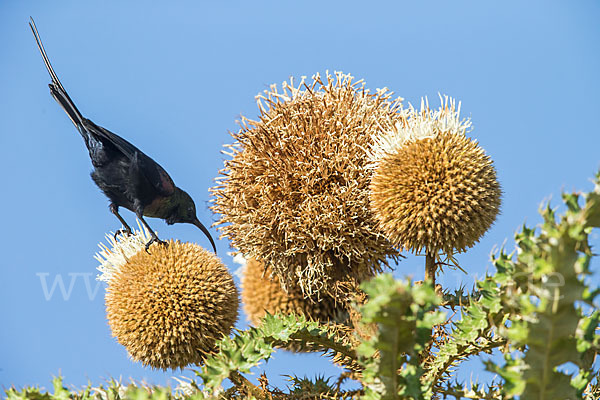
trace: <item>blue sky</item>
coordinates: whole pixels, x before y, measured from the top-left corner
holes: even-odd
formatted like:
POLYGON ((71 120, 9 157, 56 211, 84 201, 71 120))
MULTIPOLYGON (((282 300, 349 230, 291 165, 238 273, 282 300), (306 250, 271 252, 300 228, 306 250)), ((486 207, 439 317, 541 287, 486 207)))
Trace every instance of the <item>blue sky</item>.
MULTIPOLYGON (((442 0, 423 2, 302 2, 221 2, 180 1, 168 6, 150 2, 10 1, 0 2, 0 73, 2 96, 0 111, 0 169, 2 177, 0 249, 0 386, 38 385, 48 387, 51 377, 61 372, 69 384, 101 383, 111 377, 167 384, 172 376, 191 375, 189 371, 161 373, 129 361, 124 349, 111 337, 104 313, 104 286, 96 287, 94 254, 105 233, 120 227, 108 210, 108 202, 88 177, 92 167, 80 136, 48 92, 49 79, 26 22, 33 15, 55 70, 84 116, 128 139, 164 166, 178 185, 188 191, 196 201, 200 220, 209 225, 217 218, 208 210, 209 190, 223 164, 222 145, 231 141, 228 131, 236 130, 240 116, 257 117, 254 96, 272 83, 317 72, 341 70, 366 81, 368 88, 387 87, 416 105, 424 95, 437 105, 438 92, 462 100, 462 115, 472 117, 474 129, 471 134, 493 158, 504 193, 501 216, 480 243, 458 259, 470 275, 450 271, 440 279, 447 286, 470 285, 490 268, 489 253, 495 245, 512 246, 512 236, 522 223, 537 224, 539 203, 552 195, 558 203, 560 190, 591 189, 590 179, 599 168, 600 131, 597 118, 600 108, 600 3, 594 0, 568 1, 516 1, 491 2, 442 0), (65 300, 58 288, 47 301, 43 283, 50 285, 60 276, 71 293, 65 300)), ((296 356, 280 352, 264 367, 274 383, 282 383, 281 373, 336 375, 340 371, 316 356, 296 356)), ((163 238, 173 237, 209 245, 200 231, 189 225, 167 226, 163 221, 148 220, 163 238)), ((423 259, 410 257, 398 265, 395 275, 422 278, 423 259)), ((234 271, 227 240, 216 243, 225 263, 234 271)), ((133 223, 133 214, 123 211, 124 218, 133 223)), ((247 326, 243 315, 238 326, 247 326)))

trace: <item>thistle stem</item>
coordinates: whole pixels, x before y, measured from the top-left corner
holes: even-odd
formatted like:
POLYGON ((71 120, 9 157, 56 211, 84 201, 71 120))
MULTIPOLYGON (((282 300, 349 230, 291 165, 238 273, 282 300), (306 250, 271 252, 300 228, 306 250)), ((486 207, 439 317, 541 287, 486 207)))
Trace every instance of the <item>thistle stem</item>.
POLYGON ((426 282, 428 280, 432 282, 434 289, 436 286, 435 280, 436 266, 435 259, 434 255, 427 251, 426 256, 425 277, 426 282))
POLYGON ((229 378, 234 385, 243 391, 246 395, 254 397, 258 399, 265 399, 265 396, 261 389, 253 384, 241 374, 237 371, 230 371, 229 378))

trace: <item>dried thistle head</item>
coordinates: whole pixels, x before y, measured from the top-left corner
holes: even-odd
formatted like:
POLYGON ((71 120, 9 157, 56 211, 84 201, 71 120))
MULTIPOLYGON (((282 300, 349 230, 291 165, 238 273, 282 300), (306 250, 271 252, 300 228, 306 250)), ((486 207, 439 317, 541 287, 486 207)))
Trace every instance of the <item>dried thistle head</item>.
POLYGON ((144 234, 137 232, 133 239, 128 238, 129 244, 140 241, 141 245, 136 254, 117 257, 123 246, 104 251, 104 279, 109 283, 105 300, 108 320, 113 335, 127 350, 132 359, 154 368, 165 369, 183 368, 188 365, 201 363, 206 355, 215 350, 215 343, 222 337, 229 334, 237 318, 239 302, 237 290, 227 269, 214 254, 195 244, 170 241, 167 246, 153 244, 149 253, 144 250, 144 240, 136 240, 144 234), (117 260, 111 268, 105 264, 111 260, 117 260))
POLYGON ((284 82, 282 93, 274 85, 257 99, 261 113, 257 121, 243 119, 241 129, 233 134, 235 144, 228 146, 232 160, 226 160, 217 186, 212 189, 214 212, 220 214, 219 229, 241 253, 264 262, 285 287, 297 284, 305 295, 336 294, 336 283, 349 279, 362 280, 379 272, 387 265, 387 258, 399 255, 389 241, 377 230, 369 206, 369 184, 371 176, 366 152, 377 133, 393 126, 398 117, 399 100, 393 101, 390 93, 383 89, 372 95, 361 81, 353 82, 351 76, 336 72, 335 76, 327 75, 324 82, 317 74, 309 84, 302 79, 299 85, 284 82))
POLYGON ((241 281, 241 297, 244 310, 253 325, 258 325, 267 312, 271 314, 281 313, 303 315, 307 318, 325 323, 334 321, 341 322, 347 318, 347 313, 343 305, 330 296, 324 295, 319 299, 305 298, 302 292, 298 286, 289 286, 286 292, 281 286, 278 278, 272 277, 269 268, 265 269, 264 264, 254 259, 248 259, 243 269, 243 275, 241 281))
POLYGON ((371 184, 371 206, 380 228, 395 245, 414 252, 420 252, 424 249, 431 254, 436 254, 440 251, 450 256, 456 251, 460 252, 474 245, 493 223, 499 211, 500 206, 501 190, 492 161, 478 144, 464 135, 471 122, 459 118, 460 104, 457 110, 454 100, 445 98, 441 109, 434 111, 422 104, 421 111, 411 109, 407 118, 386 134, 378 139, 372 149, 371 156, 375 169, 371 184))

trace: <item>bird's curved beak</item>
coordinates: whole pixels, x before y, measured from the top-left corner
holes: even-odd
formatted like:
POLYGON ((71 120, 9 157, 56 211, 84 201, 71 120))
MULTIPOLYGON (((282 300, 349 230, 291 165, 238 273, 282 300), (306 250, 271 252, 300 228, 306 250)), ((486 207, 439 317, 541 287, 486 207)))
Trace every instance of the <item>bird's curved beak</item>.
POLYGON ((192 223, 196 226, 203 231, 203 232, 207 237, 210 241, 214 251, 215 255, 217 254, 216 247, 215 243, 212 237, 206 227, 196 218, 192 223))

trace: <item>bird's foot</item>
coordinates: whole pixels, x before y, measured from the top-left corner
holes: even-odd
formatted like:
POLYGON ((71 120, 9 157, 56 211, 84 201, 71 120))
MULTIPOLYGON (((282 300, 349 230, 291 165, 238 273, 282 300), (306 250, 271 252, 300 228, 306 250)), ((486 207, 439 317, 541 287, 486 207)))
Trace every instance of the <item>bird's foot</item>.
POLYGON ((145 250, 148 254, 149 253, 148 249, 153 243, 157 243, 161 245, 167 246, 168 244, 168 242, 160 240, 157 236, 153 236, 146 244, 145 246, 145 250))
POLYGON ((130 228, 126 228, 124 229, 120 229, 116 231, 114 235, 114 239, 116 240, 119 235, 123 235, 128 236, 132 235, 132 232, 130 228))

